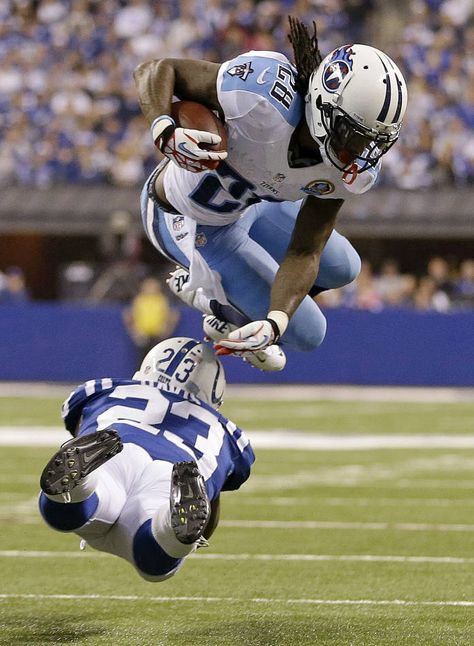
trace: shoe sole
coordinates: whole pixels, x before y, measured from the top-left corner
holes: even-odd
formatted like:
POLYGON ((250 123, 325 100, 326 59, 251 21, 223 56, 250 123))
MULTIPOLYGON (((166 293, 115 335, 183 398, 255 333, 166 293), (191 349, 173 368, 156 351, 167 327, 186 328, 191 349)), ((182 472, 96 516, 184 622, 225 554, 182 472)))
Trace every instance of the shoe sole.
POLYGON ((191 544, 200 539, 210 517, 210 505, 203 478, 194 461, 177 463, 173 466, 171 484, 170 502, 171 524, 176 537, 182 544, 191 544))
POLYGON ((78 483, 82 479, 120 452, 124 448, 118 432, 108 429, 74 438, 62 445, 60 449, 50 460, 43 471, 40 480, 40 485, 43 492, 49 495, 56 495, 70 492, 78 483))

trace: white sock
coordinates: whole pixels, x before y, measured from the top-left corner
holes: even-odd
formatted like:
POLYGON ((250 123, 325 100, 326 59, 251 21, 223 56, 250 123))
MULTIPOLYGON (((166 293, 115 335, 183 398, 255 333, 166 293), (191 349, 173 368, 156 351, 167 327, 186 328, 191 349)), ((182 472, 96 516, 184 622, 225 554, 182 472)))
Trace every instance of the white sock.
MULTIPOLYGON (((97 472, 95 471, 79 481, 79 483, 74 487, 70 493, 70 501, 68 502, 75 503, 82 502, 91 496, 94 492, 97 486, 98 481, 97 472)), ((53 495, 45 494, 51 501, 62 503, 66 503, 66 501, 63 494, 59 494, 53 495)))
POLYGON ((183 558, 197 549, 197 542, 189 544, 183 544, 177 539, 171 525, 171 514, 169 506, 169 501, 160 507, 154 514, 152 518, 151 529, 154 537, 164 551, 170 556, 176 558, 183 558))

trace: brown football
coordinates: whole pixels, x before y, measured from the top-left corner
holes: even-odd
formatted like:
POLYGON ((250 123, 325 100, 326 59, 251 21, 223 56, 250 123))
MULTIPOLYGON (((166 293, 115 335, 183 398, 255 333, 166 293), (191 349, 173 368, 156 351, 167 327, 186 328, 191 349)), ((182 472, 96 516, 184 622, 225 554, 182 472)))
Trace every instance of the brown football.
MULTIPOLYGON (((172 104, 171 116, 180 127, 205 131, 217 134, 221 137, 221 143, 217 144, 199 144, 203 149, 221 151, 227 149, 227 134, 224 124, 214 112, 205 106, 199 103, 191 101, 177 101, 172 104)), ((203 162, 209 169, 214 170, 219 165, 219 161, 210 160, 203 162)))

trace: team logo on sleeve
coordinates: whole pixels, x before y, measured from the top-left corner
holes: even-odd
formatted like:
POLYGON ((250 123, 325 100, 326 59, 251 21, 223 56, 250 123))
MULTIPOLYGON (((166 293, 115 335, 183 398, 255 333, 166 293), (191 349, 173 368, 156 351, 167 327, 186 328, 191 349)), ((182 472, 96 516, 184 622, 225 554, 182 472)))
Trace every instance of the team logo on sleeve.
POLYGON ((335 188, 334 184, 326 180, 313 180, 300 189, 305 193, 311 195, 317 196, 321 196, 328 195, 334 192, 335 188))
POLYGON ((227 74, 241 78, 245 82, 249 75, 254 72, 251 62, 248 62, 236 65, 231 68, 227 70, 227 74))
POLYGON ((323 86, 327 91, 332 93, 337 91, 348 73, 352 70, 353 64, 352 57, 353 53, 350 45, 347 45, 335 50, 330 60, 325 66, 322 77, 323 86))

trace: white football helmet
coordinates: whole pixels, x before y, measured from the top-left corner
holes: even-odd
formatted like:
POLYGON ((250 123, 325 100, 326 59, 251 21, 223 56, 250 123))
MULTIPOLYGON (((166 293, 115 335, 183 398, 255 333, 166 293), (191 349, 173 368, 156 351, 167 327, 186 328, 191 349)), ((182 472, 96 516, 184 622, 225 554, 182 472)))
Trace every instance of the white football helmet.
POLYGON ((342 171, 353 171, 361 172, 376 165, 381 156, 386 153, 398 138, 407 103, 407 87, 401 71, 387 55, 373 47, 360 44, 341 46, 327 55, 310 77, 306 103, 306 120, 312 137, 319 143, 323 142, 330 162, 342 171))
POLYGON ((197 397, 208 404, 217 409, 222 404, 226 383, 224 371, 221 362, 207 345, 194 339, 186 337, 174 337, 161 342, 151 349, 144 359, 138 371, 134 375, 132 379, 157 382, 172 390, 182 390, 197 397))

